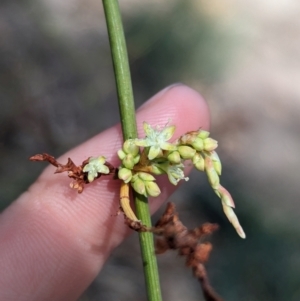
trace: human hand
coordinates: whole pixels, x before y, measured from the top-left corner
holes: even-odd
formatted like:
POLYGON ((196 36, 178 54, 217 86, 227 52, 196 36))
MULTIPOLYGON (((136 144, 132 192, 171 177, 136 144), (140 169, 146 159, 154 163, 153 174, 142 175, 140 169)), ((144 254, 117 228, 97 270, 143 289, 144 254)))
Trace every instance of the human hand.
MULTIPOLYGON (((119 181, 113 180, 109 177, 104 177, 88 185, 82 194, 78 194, 75 190, 69 188, 70 179, 63 174, 53 175, 54 167, 49 165, 32 186, 0 215, 0 300, 13 301, 19 300, 30 301, 55 301, 76 300, 96 277, 112 250, 122 242, 130 232, 122 216, 114 216, 119 209, 119 181)), ((152 125, 165 125, 168 120, 176 126, 175 139, 186 132, 200 128, 209 129, 209 113, 206 103, 197 92, 183 85, 173 85, 160 92, 143 105, 137 112, 137 123, 140 136, 143 136, 142 122, 146 121, 152 125)), ((120 163, 115 153, 122 146, 122 136, 120 124, 105 131, 70 151, 57 160, 65 163, 70 156, 77 165, 90 156, 104 155, 110 163, 116 166, 120 163)), ((157 179, 162 192, 157 198, 150 198, 151 213, 155 212, 172 193, 176 188, 167 181, 166 177, 162 176, 157 179)), ((188 173, 189 167, 184 172, 188 173)))

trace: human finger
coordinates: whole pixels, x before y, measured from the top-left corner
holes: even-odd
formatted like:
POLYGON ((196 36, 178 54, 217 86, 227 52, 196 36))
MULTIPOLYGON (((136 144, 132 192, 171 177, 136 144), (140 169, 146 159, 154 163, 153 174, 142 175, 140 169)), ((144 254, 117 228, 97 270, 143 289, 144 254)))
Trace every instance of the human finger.
MULTIPOLYGON (((16 201, 2 213, 0 220, 0 264, 2 268, 0 272, 0 300, 76 300, 96 276, 110 253, 128 234, 128 230, 121 216, 114 216, 118 209, 119 195, 119 182, 107 177, 103 177, 87 186, 82 194, 78 194, 73 190, 69 188, 69 179, 63 174, 53 175, 54 168, 50 165, 32 186, 16 201)), ((186 132, 200 128, 208 129, 209 123, 209 115, 207 105, 199 94, 193 90, 183 85, 177 85, 168 88, 159 93, 137 111, 137 120, 139 135, 142 136, 142 122, 146 121, 153 125, 165 125, 169 119, 172 124, 177 124, 174 139, 186 132)), ((122 138, 120 126, 118 125, 105 131, 70 151, 60 158, 59 162, 65 162, 68 156, 79 165, 86 157, 104 155, 115 167, 120 164, 115 152, 122 147, 122 138)), ((162 193, 158 198, 150 199, 151 212, 155 211, 173 191, 176 187, 161 181, 162 186, 162 193)))

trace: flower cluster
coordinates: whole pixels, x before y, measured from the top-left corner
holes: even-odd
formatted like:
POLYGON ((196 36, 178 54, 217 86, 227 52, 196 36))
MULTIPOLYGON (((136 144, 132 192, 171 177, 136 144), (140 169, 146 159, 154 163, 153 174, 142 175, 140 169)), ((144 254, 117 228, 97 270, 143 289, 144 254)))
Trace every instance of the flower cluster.
POLYGON ((180 137, 177 142, 178 145, 184 144, 190 146, 195 152, 192 159, 194 166, 200 171, 205 171, 209 182, 211 186, 220 199, 222 204, 223 210, 228 219, 232 224, 236 230, 240 237, 245 238, 245 234, 232 208, 236 208, 234 202, 229 192, 220 184, 220 180, 219 176, 221 175, 222 167, 220 159, 218 155, 215 150, 218 145, 217 141, 209 137, 209 132, 202 130, 190 132, 180 137))
POLYGON ((245 234, 233 210, 234 206, 233 200, 230 194, 220 183, 220 178, 222 167, 220 159, 215 150, 218 145, 217 141, 209 137, 210 133, 204 130, 193 131, 187 133, 172 143, 169 142, 175 131, 175 126, 166 126, 162 128, 152 126, 144 121, 143 127, 146 135, 144 139, 130 139, 124 142, 122 149, 118 151, 118 155, 122 163, 119 169, 118 176, 125 183, 129 183, 136 192, 145 196, 151 196, 156 197, 161 193, 153 175, 167 174, 169 180, 173 185, 177 185, 180 180, 189 180, 184 174, 184 161, 190 160, 197 170, 206 172, 208 180, 212 188, 221 200, 223 210, 227 217, 241 237, 245 239, 245 234), (144 147, 140 155, 139 147, 144 147))
POLYGON ((215 150, 218 145, 217 141, 209 137, 210 133, 204 130, 192 131, 185 134, 173 142, 169 142, 175 131, 175 126, 153 127, 145 121, 143 125, 146 136, 141 139, 129 139, 125 141, 122 148, 118 152, 118 156, 121 161, 121 164, 118 169, 111 165, 104 156, 94 157, 90 157, 83 161, 81 165, 76 166, 69 157, 67 164, 61 164, 52 156, 45 153, 32 156, 29 160, 36 161, 47 161, 56 167, 56 173, 67 172, 69 177, 74 181, 69 185, 80 193, 83 191, 85 185, 90 183, 104 175, 114 174, 118 173, 118 177, 122 182, 120 192, 120 210, 124 212, 125 218, 130 226, 135 229, 141 229, 142 224, 135 215, 130 206, 129 185, 140 195, 156 197, 162 193, 156 181, 155 176, 166 174, 169 180, 173 185, 177 185, 180 180, 188 181, 189 178, 184 175, 184 162, 189 159, 197 170, 205 172, 212 188, 221 200, 223 211, 238 233, 243 238, 245 238, 245 234, 233 210, 235 206, 232 198, 230 194, 220 183, 220 177, 222 169, 221 161, 215 150))

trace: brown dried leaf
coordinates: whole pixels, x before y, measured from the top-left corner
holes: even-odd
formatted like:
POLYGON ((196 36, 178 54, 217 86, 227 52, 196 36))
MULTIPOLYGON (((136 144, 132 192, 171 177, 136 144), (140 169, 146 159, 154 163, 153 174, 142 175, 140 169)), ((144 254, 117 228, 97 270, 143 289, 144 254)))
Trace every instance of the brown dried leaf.
POLYGON ((54 157, 46 153, 42 153, 44 154, 37 154, 29 158, 29 160, 34 161, 47 161, 51 164, 57 167, 59 166, 59 164, 54 157))

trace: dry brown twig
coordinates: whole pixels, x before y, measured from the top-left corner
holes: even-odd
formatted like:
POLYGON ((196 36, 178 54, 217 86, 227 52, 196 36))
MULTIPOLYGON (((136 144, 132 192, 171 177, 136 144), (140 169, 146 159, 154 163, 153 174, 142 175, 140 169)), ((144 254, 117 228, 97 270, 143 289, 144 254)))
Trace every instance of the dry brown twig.
MULTIPOLYGON (((68 177, 69 177, 74 180, 74 181, 70 183, 70 187, 76 189, 80 194, 84 190, 84 186, 85 184, 89 184, 88 177, 88 173, 83 171, 84 166, 88 164, 89 162, 90 157, 83 161, 81 165, 76 166, 73 161, 69 158, 68 157, 68 162, 66 164, 62 164, 58 162, 57 161, 54 157, 46 153, 42 153, 44 154, 37 154, 29 158, 29 160, 34 161, 44 161, 48 162, 54 166, 57 167, 56 171, 53 173, 61 173, 66 171, 68 173, 68 177)), ((108 162, 105 162, 105 164, 109 169, 109 174, 113 174, 115 172, 115 168, 108 162)), ((106 174, 102 174, 100 172, 96 178, 98 178, 106 174)))
POLYGON ((156 224, 151 230, 158 237, 156 240, 156 253, 161 254, 170 249, 178 250, 179 255, 186 256, 186 265, 192 268, 194 275, 199 281, 206 301, 222 301, 222 298, 215 293, 209 282, 204 264, 208 259, 212 246, 209 242, 201 242, 202 239, 213 232, 218 229, 218 225, 214 224, 206 223, 199 227, 192 230, 187 229, 180 220, 173 203, 168 203, 165 212, 156 224))

